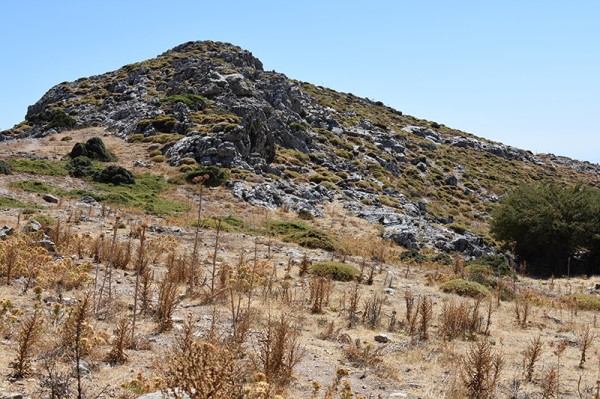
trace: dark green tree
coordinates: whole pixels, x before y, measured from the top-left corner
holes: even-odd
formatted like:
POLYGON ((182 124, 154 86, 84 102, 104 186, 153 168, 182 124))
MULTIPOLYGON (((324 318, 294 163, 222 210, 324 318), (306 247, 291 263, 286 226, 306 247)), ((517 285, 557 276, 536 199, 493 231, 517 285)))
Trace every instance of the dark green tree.
POLYGON ((490 232, 494 238, 504 243, 506 247, 513 250, 519 261, 526 261, 528 273, 542 276, 574 274, 588 274, 600 271, 597 262, 600 252, 600 190, 582 185, 571 187, 563 187, 555 184, 523 186, 503 198, 493 213, 490 232))

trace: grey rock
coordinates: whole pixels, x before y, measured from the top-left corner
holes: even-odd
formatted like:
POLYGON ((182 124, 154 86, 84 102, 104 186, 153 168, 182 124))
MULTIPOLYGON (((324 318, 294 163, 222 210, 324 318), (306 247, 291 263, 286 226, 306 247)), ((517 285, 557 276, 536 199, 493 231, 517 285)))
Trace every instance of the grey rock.
POLYGON ((55 204, 59 202, 59 198, 53 195, 49 194, 44 194, 41 198, 47 202, 51 203, 55 203, 55 204))
POLYGON ((52 240, 48 239, 43 239, 39 241, 38 240, 38 245, 39 245, 44 248, 49 252, 56 252, 56 248, 55 244, 52 240))
POLYGON ((39 231, 42 229, 42 225, 37 221, 35 220, 31 220, 27 222, 27 223, 22 229, 22 233, 31 233, 39 231))
POLYGON ((445 180, 446 185, 453 186, 457 186, 458 184, 458 179, 456 176, 450 175, 452 176, 447 176, 445 180))
POLYGON ((379 335, 375 335, 374 340, 379 343, 388 343, 390 340, 388 336, 389 335, 383 334, 377 334, 379 335))
POLYGON ((0 239, 7 239, 5 238, 11 235, 14 234, 14 228, 6 226, 2 226, 4 227, 0 228, 0 239))

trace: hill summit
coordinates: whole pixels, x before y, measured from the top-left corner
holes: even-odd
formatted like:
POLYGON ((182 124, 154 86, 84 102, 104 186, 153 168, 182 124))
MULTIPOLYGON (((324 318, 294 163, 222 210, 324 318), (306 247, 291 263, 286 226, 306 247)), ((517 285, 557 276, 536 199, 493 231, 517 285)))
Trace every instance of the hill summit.
POLYGON ((234 195, 258 206, 281 207, 319 217, 324 203, 337 199, 351 212, 382 226, 382 234, 411 249, 427 246, 446 252, 459 252, 469 256, 479 256, 493 251, 493 241, 487 236, 490 211, 500 196, 517 186, 535 181, 551 180, 568 184, 580 181, 595 185, 599 184, 600 166, 549 154, 537 154, 476 137, 436 122, 423 120, 407 115, 380 102, 294 80, 274 71, 265 71, 261 62, 249 52, 231 44, 199 40, 180 45, 152 59, 125 66, 116 71, 58 84, 27 110, 25 121, 0 134, 0 139, 47 136, 65 130, 99 126, 129 141, 152 140, 171 165, 177 166, 190 157, 200 164, 228 168, 235 172, 229 185, 234 195))

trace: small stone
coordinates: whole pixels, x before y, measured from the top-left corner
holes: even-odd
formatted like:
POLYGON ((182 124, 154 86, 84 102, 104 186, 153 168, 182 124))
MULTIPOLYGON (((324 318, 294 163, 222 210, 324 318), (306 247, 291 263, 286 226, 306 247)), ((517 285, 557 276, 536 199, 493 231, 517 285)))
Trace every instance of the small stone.
POLYGON ((390 339, 389 338, 386 334, 379 334, 374 337, 374 339, 375 341, 381 343, 388 343, 390 339))

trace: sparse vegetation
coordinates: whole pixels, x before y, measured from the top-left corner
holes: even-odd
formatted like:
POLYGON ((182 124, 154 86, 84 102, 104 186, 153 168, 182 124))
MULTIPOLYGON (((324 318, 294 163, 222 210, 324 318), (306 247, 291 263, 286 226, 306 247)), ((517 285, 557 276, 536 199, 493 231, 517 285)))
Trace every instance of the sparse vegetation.
POLYGON ((355 267, 351 265, 339 262, 325 262, 314 264, 311 268, 311 274, 322 277, 327 277, 337 281, 350 281, 358 277, 360 271, 355 267))

